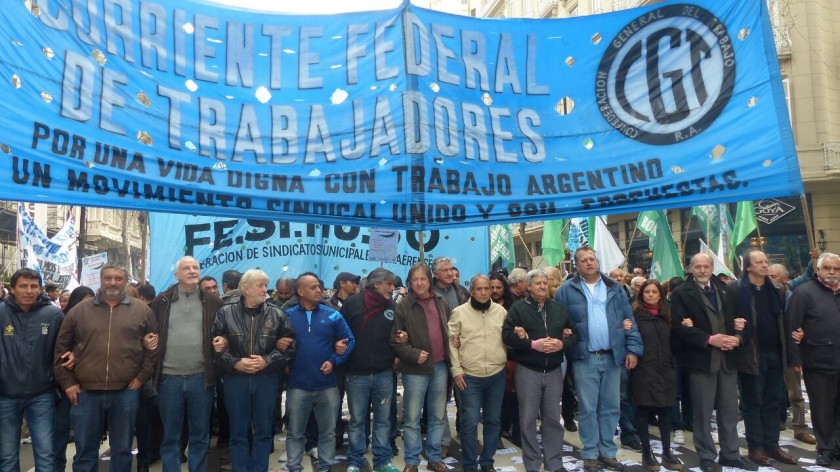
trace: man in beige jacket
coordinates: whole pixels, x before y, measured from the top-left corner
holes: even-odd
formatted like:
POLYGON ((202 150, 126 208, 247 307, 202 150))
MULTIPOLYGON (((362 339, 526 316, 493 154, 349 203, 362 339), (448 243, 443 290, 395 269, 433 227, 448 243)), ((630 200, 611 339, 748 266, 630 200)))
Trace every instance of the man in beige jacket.
POLYGON ((470 284, 470 297, 468 301, 454 309, 448 324, 450 339, 449 347, 451 363, 451 372, 456 386, 461 392, 460 418, 461 422, 460 432, 463 466, 465 472, 476 471, 480 465, 482 472, 493 471, 494 456, 500 436, 500 419, 505 380, 506 349, 502 341, 502 326, 505 320, 506 312, 502 306, 493 302, 490 297, 490 281, 487 276, 479 274, 472 277, 470 284), (477 462, 477 426, 483 415, 483 445, 481 456, 477 462))

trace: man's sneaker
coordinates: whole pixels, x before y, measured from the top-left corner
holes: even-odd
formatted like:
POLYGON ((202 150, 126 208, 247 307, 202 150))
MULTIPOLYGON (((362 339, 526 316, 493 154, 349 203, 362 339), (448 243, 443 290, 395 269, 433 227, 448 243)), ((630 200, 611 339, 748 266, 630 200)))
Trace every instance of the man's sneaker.
POLYGON ((584 465, 584 472, 598 472, 600 471, 597 460, 592 459, 594 460, 585 460, 583 461, 584 465))
POLYGON ((622 442, 622 447, 637 453, 641 453, 643 450, 642 446, 640 442, 634 438, 632 438, 626 442, 622 442))
POLYGON ((307 452, 308 455, 312 458, 316 460, 318 460, 318 452, 317 447, 314 447, 308 451, 307 452))
POLYGON ((29 436, 25 437, 22 437, 20 441, 20 444, 31 444, 32 442, 32 441, 31 437, 27 437, 29 436))
POLYGON ((682 430, 676 430, 674 436, 673 442, 676 444, 680 445, 684 445, 685 443, 684 431, 682 430))
MULTIPOLYGON (((384 465, 373 469, 374 472, 400 472, 400 470, 392 465, 391 463, 388 463, 384 465)), ((352 472, 348 466, 347 472, 352 472)))
POLYGON ((347 467, 346 472, 362 472, 360 468, 354 465, 351 465, 347 467))
POLYGON ((278 454, 278 462, 282 462, 281 463, 289 461, 288 460, 287 453, 288 452, 284 450, 278 454))

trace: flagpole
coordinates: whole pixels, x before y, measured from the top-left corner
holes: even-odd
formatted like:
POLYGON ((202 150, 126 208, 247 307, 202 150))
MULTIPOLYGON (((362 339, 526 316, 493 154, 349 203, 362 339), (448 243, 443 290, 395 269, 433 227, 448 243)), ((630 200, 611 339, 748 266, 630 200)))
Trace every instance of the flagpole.
POLYGON ((679 251, 680 253, 681 261, 684 261, 685 257, 685 247, 687 243, 687 240, 690 228, 690 224, 693 216, 693 212, 689 211, 689 215, 684 231, 685 233, 683 239, 682 244, 679 251))
POLYGON ((634 225, 634 229, 630 239, 630 241, 626 248, 624 256, 625 256, 625 260, 624 264, 625 270, 629 268, 629 252, 634 241, 637 229, 637 225, 634 225))
POLYGON ((760 248, 763 253, 765 249, 765 245, 761 235, 760 227, 758 223, 758 220, 756 220, 756 230, 758 238, 758 245, 760 248))
POLYGON ((804 214, 805 223, 808 242, 811 252, 815 251, 817 248, 810 212, 808 207, 806 197, 803 192, 800 196, 801 203, 804 214))
POLYGON ((533 256, 528 248, 528 246, 524 239, 523 235, 524 231, 523 232, 523 227, 520 226, 519 230, 517 232, 521 241, 525 251, 528 256, 529 260, 533 263, 533 256))

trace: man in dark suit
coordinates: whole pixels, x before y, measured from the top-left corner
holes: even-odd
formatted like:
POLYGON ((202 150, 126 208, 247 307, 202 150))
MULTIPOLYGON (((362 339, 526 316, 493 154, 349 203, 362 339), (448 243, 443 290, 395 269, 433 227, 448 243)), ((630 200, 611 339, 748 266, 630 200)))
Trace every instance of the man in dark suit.
POLYGON ((743 460, 740 455, 737 428, 738 415, 737 362, 740 347, 743 343, 742 333, 745 320, 736 316, 738 308, 736 294, 713 275, 714 260, 708 254, 700 253, 691 258, 691 274, 686 282, 673 291, 671 301, 673 336, 678 363, 689 371, 689 383, 693 406, 694 444, 701 461, 700 467, 703 472, 711 472, 715 470, 714 460, 718 455, 712 438, 710 424, 713 410, 717 410, 717 419, 721 450, 719 460, 721 466, 734 467, 755 471, 758 467, 743 460))

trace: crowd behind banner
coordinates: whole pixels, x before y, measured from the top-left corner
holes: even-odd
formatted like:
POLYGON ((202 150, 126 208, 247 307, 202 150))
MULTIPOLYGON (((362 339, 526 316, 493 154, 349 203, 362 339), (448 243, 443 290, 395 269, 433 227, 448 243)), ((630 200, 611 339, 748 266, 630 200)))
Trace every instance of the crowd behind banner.
POLYGON ((137 438, 139 471, 160 459, 164 470, 206 470, 212 435, 216 435, 223 470, 265 471, 278 434, 286 429, 286 449, 279 458, 291 472, 299 472, 304 455, 315 457, 318 471, 331 470, 347 430, 347 471, 361 472, 369 457, 376 472, 398 472, 391 459, 401 453, 395 440, 402 427, 404 472, 416 472, 424 454, 429 471, 445 472, 452 438, 445 405, 454 393, 463 470, 494 471, 494 452, 504 437, 521 448, 525 470, 563 470, 564 431, 579 431, 584 471, 623 470, 613 433, 620 424, 620 446, 640 453, 645 470, 683 470, 686 466, 670 447, 692 439, 702 472, 721 466, 753 470, 776 463, 796 464, 799 460, 779 445, 780 426, 790 401, 795 440, 817 445, 817 464, 829 468, 837 459, 836 431, 840 333, 837 295, 840 291, 840 255, 816 252, 807 273, 791 281, 783 265, 770 265, 765 254, 754 248, 743 255, 744 275, 728 282, 714 274, 711 255, 694 254, 684 276, 658 282, 636 268, 632 274, 600 267, 594 249, 583 245, 573 255, 577 272, 566 277, 556 268, 473 274, 467 284, 448 256, 411 266, 404 279, 381 267, 365 276, 342 271, 328 287, 315 271, 272 281, 264 270, 226 271, 221 280, 201 275, 199 262, 187 255, 174 264, 175 283, 159 292, 150 285, 131 286, 126 269, 110 262, 101 268, 98 292, 83 286, 64 294, 29 267, 16 271, 1 307, 0 368, 0 470, 17 470, 22 419, 26 418, 37 471, 65 470, 71 429, 75 439, 74 470, 96 470, 105 425, 111 448, 111 470, 132 470, 132 443, 137 438), (743 416, 749 455, 741 457, 736 423, 743 416), (649 422, 657 419, 662 449, 651 447, 649 422), (805 421, 802 378, 810 400, 813 435, 805 421), (402 377, 402 425, 398 420, 397 384, 402 377), (718 429, 711 430, 712 412, 717 411, 718 429), (478 450, 478 424, 482 422, 482 450, 478 450), (341 412, 346 395, 350 423, 341 412))

